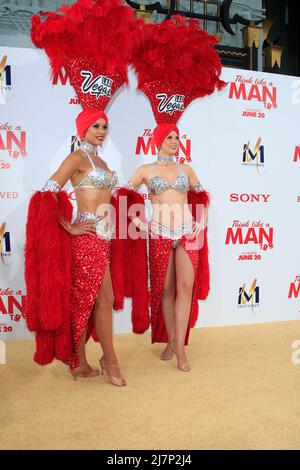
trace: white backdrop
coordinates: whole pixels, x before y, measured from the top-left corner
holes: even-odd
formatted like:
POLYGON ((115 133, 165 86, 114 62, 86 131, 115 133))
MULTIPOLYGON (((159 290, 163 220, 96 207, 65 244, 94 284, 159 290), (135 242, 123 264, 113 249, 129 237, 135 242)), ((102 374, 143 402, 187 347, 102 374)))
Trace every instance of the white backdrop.
MULTIPOLYGON (((211 290, 208 300, 200 303, 199 326, 210 326, 279 321, 299 318, 300 268, 300 252, 298 245, 300 222, 299 214, 300 204, 300 148, 297 136, 300 106, 295 99, 296 78, 291 77, 225 68, 221 77, 229 83, 223 91, 191 104, 180 121, 181 141, 180 160, 190 162, 204 186, 210 191, 212 201, 209 217, 209 239, 211 274, 211 290)), ((54 85, 49 79, 49 67, 44 52, 32 49, 0 48, 0 63, 7 54, 4 70, 0 70, 0 237, 1 248, 0 269, 0 340, 29 337, 23 317, 26 295, 23 273, 23 245, 28 201, 33 192, 41 187, 71 150, 70 146, 75 130, 74 120, 81 108, 77 103, 73 89, 62 76, 54 85)), ((149 102, 143 95, 137 94, 135 77, 131 72, 129 88, 120 90, 108 110, 110 125, 109 136, 103 150, 103 157, 119 175, 122 185, 139 165, 155 160, 155 152, 151 150, 150 136, 155 124, 149 102)), ((114 323, 115 332, 131 332, 129 299, 123 312, 115 312, 114 323)))

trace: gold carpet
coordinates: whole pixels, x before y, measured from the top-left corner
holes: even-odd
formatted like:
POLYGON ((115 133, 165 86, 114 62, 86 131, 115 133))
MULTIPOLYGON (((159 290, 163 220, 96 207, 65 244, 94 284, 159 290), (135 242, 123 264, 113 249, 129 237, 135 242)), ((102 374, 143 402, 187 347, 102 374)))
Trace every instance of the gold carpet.
MULTIPOLYGON (((188 373, 180 372, 176 367, 175 359, 166 363, 159 360, 162 345, 150 345, 149 333, 142 336, 130 334, 115 335, 115 344, 128 385, 121 389, 108 384, 102 376, 92 379, 80 379, 75 383, 64 365, 58 362, 45 367, 40 367, 32 362, 34 341, 7 341, 7 365, 0 365, 1 394, 0 407, 0 449, 7 449, 189 449, 300 449, 300 366, 292 363, 292 342, 300 337, 300 321, 215 328, 200 328, 192 331, 188 354, 192 370, 188 373)), ((99 345, 90 341, 87 348, 91 364, 96 367, 99 354, 99 345)))

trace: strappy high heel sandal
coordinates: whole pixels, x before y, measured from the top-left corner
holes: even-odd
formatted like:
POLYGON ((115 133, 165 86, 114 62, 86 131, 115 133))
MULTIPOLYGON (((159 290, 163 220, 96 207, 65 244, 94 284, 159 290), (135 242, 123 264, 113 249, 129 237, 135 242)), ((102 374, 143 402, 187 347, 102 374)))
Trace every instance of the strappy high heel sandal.
POLYGON ((175 350, 174 339, 169 342, 168 343, 164 351, 161 353, 160 358, 161 360, 166 361, 171 360, 175 353, 175 350))
POLYGON ((101 357, 99 361, 100 366, 101 370, 101 375, 105 375, 104 374, 105 371, 108 378, 108 379, 111 384, 119 387, 126 386, 126 382, 124 378, 122 376, 120 377, 115 377, 109 374, 108 369, 109 366, 115 366, 119 367, 119 363, 109 364, 105 361, 104 357, 101 357))

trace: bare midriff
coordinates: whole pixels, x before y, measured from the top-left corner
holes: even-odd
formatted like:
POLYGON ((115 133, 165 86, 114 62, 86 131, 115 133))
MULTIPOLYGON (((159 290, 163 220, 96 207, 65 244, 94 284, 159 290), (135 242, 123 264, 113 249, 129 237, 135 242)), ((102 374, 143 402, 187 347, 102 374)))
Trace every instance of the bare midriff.
POLYGON ((183 194, 173 189, 167 189, 163 194, 157 195, 150 195, 150 199, 152 206, 152 212, 151 221, 159 223, 167 227, 171 230, 175 231, 179 228, 186 222, 192 219, 192 215, 188 207, 187 194, 183 194))

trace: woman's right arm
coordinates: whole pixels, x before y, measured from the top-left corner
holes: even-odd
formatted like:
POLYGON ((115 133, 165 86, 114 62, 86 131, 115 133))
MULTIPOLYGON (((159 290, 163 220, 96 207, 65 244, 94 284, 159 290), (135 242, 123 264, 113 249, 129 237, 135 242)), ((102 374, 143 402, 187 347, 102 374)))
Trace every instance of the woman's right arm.
POLYGON ((128 189, 133 189, 137 191, 138 191, 139 187, 143 184, 146 178, 146 165, 142 165, 136 170, 126 184, 126 187, 130 188, 128 189))
MULTIPOLYGON (((41 190, 42 192, 46 191, 50 191, 56 193, 60 191, 67 182, 80 167, 82 162, 82 156, 77 152, 73 152, 64 160, 58 169, 45 184, 41 190)), ((62 218, 59 221, 60 225, 69 233, 73 235, 94 234, 96 230, 95 224, 89 221, 79 222, 74 222, 73 224, 62 218)))
MULTIPOLYGON (((146 181, 147 177, 147 169, 148 165, 142 165, 135 171, 125 186, 126 188, 138 191, 139 187, 146 181)), ((134 225, 143 231, 147 232, 149 228, 147 222, 141 220, 139 217, 135 216, 129 216, 134 225)))
POLYGON ((82 160, 82 158, 78 152, 74 152, 68 156, 62 163, 58 169, 46 182, 41 190, 44 191, 59 192, 62 188, 72 176, 75 172, 79 170, 82 160))

